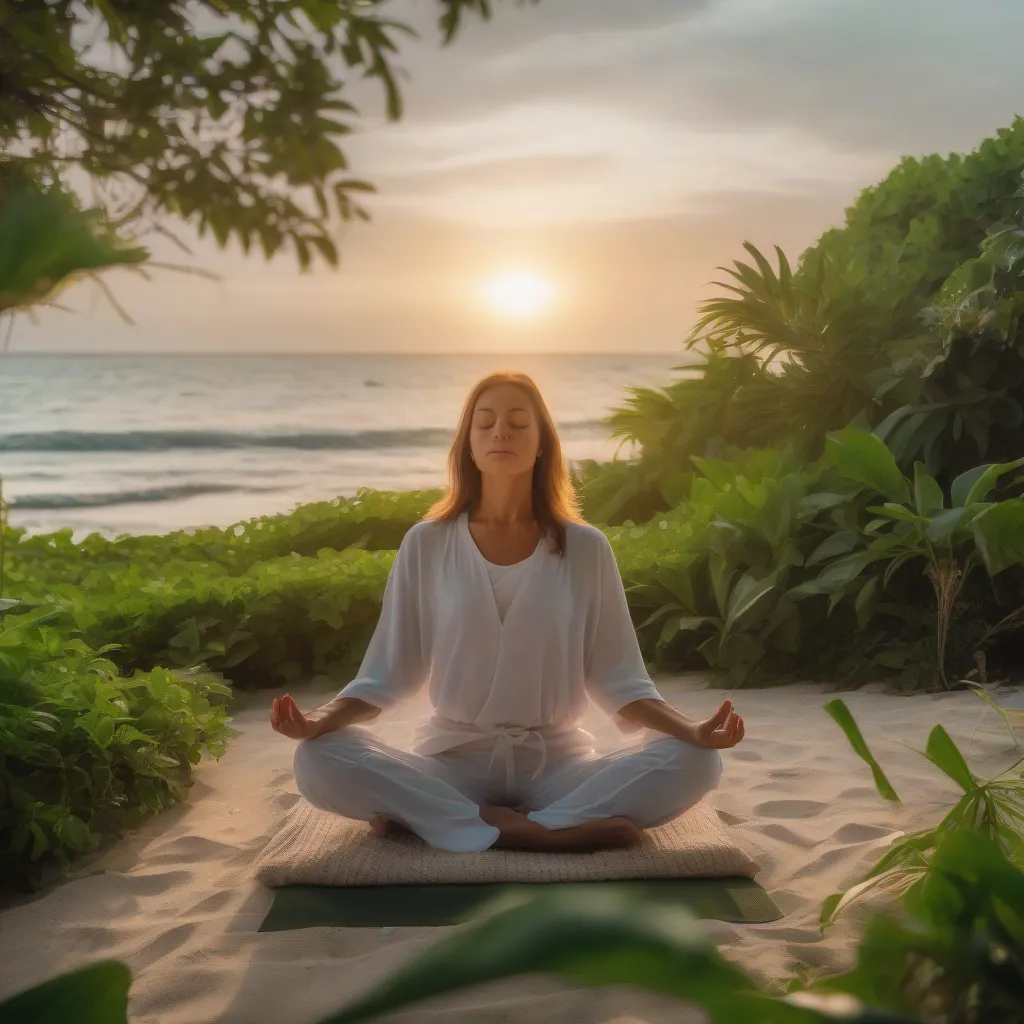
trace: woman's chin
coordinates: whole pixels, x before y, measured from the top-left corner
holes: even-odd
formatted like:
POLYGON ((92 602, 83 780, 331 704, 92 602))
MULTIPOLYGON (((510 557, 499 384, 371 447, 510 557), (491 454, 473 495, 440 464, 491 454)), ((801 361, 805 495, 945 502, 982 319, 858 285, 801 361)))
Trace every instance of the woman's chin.
POLYGON ((532 466, 525 465, 523 458, 513 455, 493 454, 485 457, 482 468, 482 472, 495 476, 507 477, 516 476, 532 470, 532 466))

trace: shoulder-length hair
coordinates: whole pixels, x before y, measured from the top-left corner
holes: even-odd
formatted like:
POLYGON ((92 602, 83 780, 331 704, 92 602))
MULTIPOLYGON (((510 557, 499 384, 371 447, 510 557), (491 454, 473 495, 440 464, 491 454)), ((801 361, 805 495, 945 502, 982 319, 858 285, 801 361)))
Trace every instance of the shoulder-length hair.
POLYGON ((511 371, 498 371, 485 376, 474 385, 465 402, 448 458, 448 492, 427 511, 425 519, 446 522, 454 521, 464 512, 471 512, 480 502, 482 490, 482 474, 471 458, 470 433, 474 409, 482 393, 490 388, 504 384, 512 385, 522 390, 529 398, 540 425, 540 454, 534 465, 532 495, 534 515, 544 534, 552 539, 557 554, 564 555, 566 543, 566 523, 583 521, 578 496, 569 475, 554 422, 536 384, 527 374, 511 371))

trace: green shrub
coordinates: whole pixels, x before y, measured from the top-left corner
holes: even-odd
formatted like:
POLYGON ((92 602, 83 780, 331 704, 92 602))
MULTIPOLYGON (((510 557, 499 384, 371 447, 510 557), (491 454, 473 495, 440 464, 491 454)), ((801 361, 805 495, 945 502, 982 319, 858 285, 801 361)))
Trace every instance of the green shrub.
POLYGON ((126 678, 106 656, 110 648, 92 649, 81 640, 67 637, 37 616, 6 617, 0 625, 0 819, 0 877, 5 885, 36 889, 41 883, 45 866, 65 870, 75 854, 96 849, 100 842, 136 825, 159 810, 185 798, 191 768, 206 753, 218 759, 224 752, 226 737, 238 734, 227 726, 226 706, 231 689, 208 672, 197 670, 181 672, 158 668, 126 678))

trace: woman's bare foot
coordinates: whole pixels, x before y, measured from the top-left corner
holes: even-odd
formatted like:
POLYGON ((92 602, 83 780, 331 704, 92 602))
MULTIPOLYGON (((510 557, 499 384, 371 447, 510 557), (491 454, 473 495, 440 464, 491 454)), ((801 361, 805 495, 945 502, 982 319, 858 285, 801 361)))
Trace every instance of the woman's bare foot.
POLYGON ((595 850, 627 847, 642 841, 643 832, 625 816, 602 819, 563 829, 548 829, 513 809, 502 807, 489 806, 480 808, 480 816, 485 822, 499 828, 500 835, 492 847, 555 852, 586 852, 595 850))
POLYGON ((371 829, 375 835, 381 838, 393 838, 402 835, 413 834, 407 827, 385 815, 374 815, 369 821, 371 829))

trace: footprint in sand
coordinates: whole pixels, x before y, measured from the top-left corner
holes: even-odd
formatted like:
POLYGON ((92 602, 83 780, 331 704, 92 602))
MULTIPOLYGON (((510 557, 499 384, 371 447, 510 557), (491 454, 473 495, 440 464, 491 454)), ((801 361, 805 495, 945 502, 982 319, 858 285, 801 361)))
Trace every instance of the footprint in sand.
POLYGON ((143 971, 152 964, 174 953, 183 945, 191 939, 198 927, 198 922, 186 922, 167 929, 159 935, 133 952, 131 958, 131 969, 136 973, 143 971))
POLYGON ((893 830, 885 827, 858 823, 849 823, 842 826, 834 832, 832 837, 833 841, 848 844, 863 843, 893 834, 893 830))
POLYGON ((821 841, 802 836, 782 824, 771 822, 756 829, 765 837, 806 849, 813 849, 821 841))
POLYGON ((808 800, 777 800, 764 802, 755 806, 752 810, 756 816, 771 818, 810 818, 829 809, 831 805, 816 801, 808 800))
POLYGON ((750 762, 760 762, 764 760, 763 755, 753 750, 748 750, 740 749, 732 752, 730 757, 735 760, 750 762))

